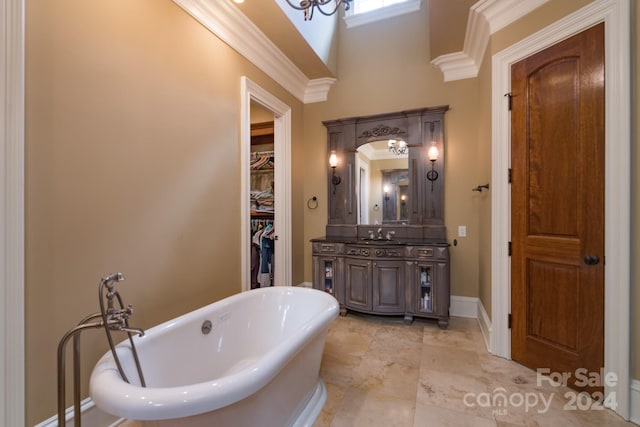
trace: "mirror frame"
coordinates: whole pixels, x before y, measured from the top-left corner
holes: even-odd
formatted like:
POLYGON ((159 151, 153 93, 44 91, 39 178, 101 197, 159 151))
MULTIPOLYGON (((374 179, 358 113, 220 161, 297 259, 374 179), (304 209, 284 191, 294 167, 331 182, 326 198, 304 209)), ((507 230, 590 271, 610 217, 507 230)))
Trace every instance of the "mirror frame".
POLYGON ((370 229, 381 227, 387 230, 394 229, 396 238, 431 240, 446 240, 446 231, 444 223, 444 167, 446 151, 444 145, 444 115, 449 106, 437 106, 384 114, 332 120, 322 122, 327 130, 327 154, 328 222, 326 228, 326 237, 361 238, 366 237, 370 229), (361 145, 381 139, 402 139, 407 142, 409 149, 408 221, 404 224, 357 225, 357 185, 355 165, 356 151, 361 145), (428 151, 433 143, 438 148, 439 156, 433 167, 438 177, 435 181, 429 181, 426 177, 432 166, 428 158, 428 151), (336 153, 338 163, 334 170, 329 165, 328 160, 331 153, 336 153), (333 175, 339 178, 339 183, 334 185, 333 175))

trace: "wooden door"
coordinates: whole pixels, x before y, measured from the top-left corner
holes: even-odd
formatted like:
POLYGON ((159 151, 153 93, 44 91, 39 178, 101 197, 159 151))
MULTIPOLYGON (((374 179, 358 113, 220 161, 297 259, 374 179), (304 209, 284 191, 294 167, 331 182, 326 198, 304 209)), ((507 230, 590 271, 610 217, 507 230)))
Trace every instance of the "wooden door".
POLYGON ((512 258, 511 263, 512 359, 532 368, 546 368, 553 373, 569 373, 569 385, 589 391, 601 390, 583 383, 579 374, 586 372, 598 373, 603 364, 604 290, 604 24, 600 24, 512 65, 512 258))

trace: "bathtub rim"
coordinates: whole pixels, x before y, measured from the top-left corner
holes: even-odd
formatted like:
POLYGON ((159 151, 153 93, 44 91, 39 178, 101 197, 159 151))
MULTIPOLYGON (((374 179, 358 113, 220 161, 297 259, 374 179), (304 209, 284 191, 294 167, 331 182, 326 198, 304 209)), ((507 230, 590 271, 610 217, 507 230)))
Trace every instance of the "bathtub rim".
MULTIPOLYGON (((286 338, 256 361, 239 371, 219 378, 198 383, 167 387, 154 387, 144 388, 124 382, 117 371, 110 351, 106 352, 95 365, 90 380, 90 395, 98 407, 104 411, 124 418, 142 420, 154 420, 185 417, 219 409, 244 399, 258 391, 276 377, 281 370, 307 344, 322 334, 326 335, 329 325, 338 315, 339 305, 333 296, 315 289, 286 287, 271 287, 242 292, 204 306, 154 326, 147 331, 148 336, 155 332, 161 333, 166 330, 196 320, 204 313, 223 312, 227 306, 252 297, 257 298, 266 293, 277 293, 281 296, 289 294, 309 294, 313 298, 324 298, 317 313, 297 327, 298 332, 286 338), (191 396, 187 403, 175 397, 187 395, 191 396)), ((145 337, 134 337, 137 346, 143 346, 145 337)), ((117 348, 129 348, 128 339, 118 344, 117 348)))

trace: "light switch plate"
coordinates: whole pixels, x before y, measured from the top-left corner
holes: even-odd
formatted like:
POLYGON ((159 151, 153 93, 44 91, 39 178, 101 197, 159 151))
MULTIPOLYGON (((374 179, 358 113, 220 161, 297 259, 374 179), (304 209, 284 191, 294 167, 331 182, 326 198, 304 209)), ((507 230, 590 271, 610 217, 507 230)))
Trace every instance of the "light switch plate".
POLYGON ((462 226, 458 226, 458 237, 466 237, 467 233, 467 231, 466 226, 460 225, 462 226))

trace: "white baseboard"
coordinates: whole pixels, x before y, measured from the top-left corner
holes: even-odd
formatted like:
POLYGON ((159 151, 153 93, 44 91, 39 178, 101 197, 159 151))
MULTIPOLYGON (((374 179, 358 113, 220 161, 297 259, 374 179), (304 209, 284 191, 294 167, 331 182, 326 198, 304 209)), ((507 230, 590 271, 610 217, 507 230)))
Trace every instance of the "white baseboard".
POLYGON ((450 308, 449 312, 450 316, 459 317, 471 318, 478 319, 478 298, 473 297, 457 296, 452 295, 450 299, 450 308))
MULTIPOLYGON (((80 406, 82 425, 91 426, 116 427, 121 424, 124 420, 106 413, 97 408, 89 396, 81 402, 81 408, 80 406)), ((74 427, 74 420, 73 405, 65 409, 65 427, 74 427)), ((36 425, 35 427, 58 427, 57 414, 36 425)))
POLYGON ((488 352, 491 353, 491 341, 492 327, 491 320, 484 307, 480 299, 478 299, 478 321, 485 343, 488 352))
POLYGON ((490 352, 491 332, 491 321, 479 298, 475 297, 451 296, 450 307, 450 314, 451 316, 477 319, 488 351, 490 352))
POLYGON ((630 421, 636 424, 640 425, 640 380, 636 379, 632 379, 631 382, 630 405, 630 421))

